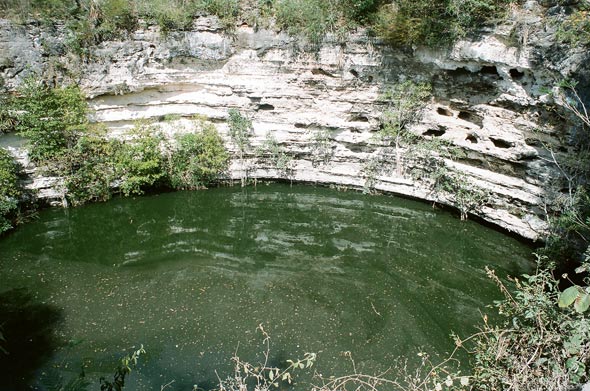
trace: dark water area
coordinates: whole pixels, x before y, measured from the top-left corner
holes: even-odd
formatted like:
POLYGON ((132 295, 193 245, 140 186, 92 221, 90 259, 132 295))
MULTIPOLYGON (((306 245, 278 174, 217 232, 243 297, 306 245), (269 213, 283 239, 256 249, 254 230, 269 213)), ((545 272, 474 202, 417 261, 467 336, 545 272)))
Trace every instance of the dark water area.
POLYGON ((315 370, 326 376, 352 371, 343 352, 351 352, 359 370, 371 373, 385 369, 399 356, 414 357, 421 350, 443 355, 453 349, 450 332, 465 336, 475 331, 485 307, 501 296, 483 268, 491 265, 501 277, 530 271, 531 249, 514 239, 471 221, 462 222, 449 213, 415 201, 304 186, 264 185, 253 188, 222 188, 196 192, 177 192, 133 199, 123 199, 71 209, 43 210, 38 220, 25 225, 0 241, 0 324, 9 356, 0 351, 0 390, 48 389, 47 383, 84 372, 96 390, 99 376, 111 376, 120 358, 142 344, 147 352, 128 379, 126 390, 156 390, 174 380, 168 390, 191 390, 195 384, 206 390, 215 386, 218 378, 232 375, 231 358, 236 351, 243 360, 256 362, 264 350, 257 327, 262 324, 271 337, 271 362, 274 366, 312 351, 319 355, 315 370))

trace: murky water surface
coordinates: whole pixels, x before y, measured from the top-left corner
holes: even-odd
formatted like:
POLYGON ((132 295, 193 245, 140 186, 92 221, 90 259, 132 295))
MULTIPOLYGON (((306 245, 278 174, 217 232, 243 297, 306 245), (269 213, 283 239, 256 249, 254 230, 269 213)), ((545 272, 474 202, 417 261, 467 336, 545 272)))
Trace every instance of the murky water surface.
POLYGON ((325 375, 351 372, 343 352, 351 351, 359 368, 370 373, 387 367, 399 354, 413 357, 422 349, 443 354, 452 348, 451 331, 464 335, 473 332, 487 304, 499 296, 492 282, 485 277, 484 266, 493 264, 499 275, 524 273, 529 267, 530 249, 511 238, 470 221, 462 222, 449 213, 435 210, 428 205, 402 199, 301 186, 263 185, 255 189, 223 188, 197 192, 182 192, 132 199, 124 199, 67 210, 55 209, 42 212, 39 220, 26 224, 0 242, 0 317, 9 357, 0 352, 0 389, 26 389, 28 384, 41 388, 55 379, 76 375, 83 369, 92 382, 102 375, 110 377, 118 359, 143 343, 147 353, 129 379, 127 390, 156 390, 174 380, 169 390, 191 390, 194 384, 206 389, 216 386, 217 376, 231 375, 231 358, 236 350, 243 360, 257 361, 263 349, 257 327, 260 323, 271 336, 271 360, 275 365, 308 352, 318 352, 317 370, 325 375))

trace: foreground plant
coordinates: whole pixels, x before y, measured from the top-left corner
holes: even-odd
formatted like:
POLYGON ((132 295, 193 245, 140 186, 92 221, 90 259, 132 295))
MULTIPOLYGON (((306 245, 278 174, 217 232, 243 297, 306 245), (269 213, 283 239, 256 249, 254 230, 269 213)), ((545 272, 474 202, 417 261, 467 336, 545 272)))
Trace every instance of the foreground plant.
MULTIPOLYGON (((380 391, 386 389, 400 391, 457 391, 461 390, 486 391, 516 390, 521 391, 568 391, 590 380, 590 320, 587 315, 590 278, 584 277, 584 287, 576 285, 560 293, 558 281, 548 269, 539 268, 534 275, 523 275, 522 280, 514 278, 515 289, 510 289, 488 268, 487 275, 496 283, 505 297, 494 304, 501 318, 496 322, 489 321, 487 315, 479 332, 463 339, 455 336, 455 349, 447 358, 435 363, 426 353, 418 353, 422 360, 417 366, 409 367, 407 361, 401 361, 388 370, 378 374, 370 375, 357 372, 353 362, 353 373, 335 378, 321 379, 322 383, 314 387, 316 391, 354 390, 359 391, 380 391), (471 368, 469 375, 462 373, 455 353, 462 349, 466 351, 470 360, 471 368)), ((590 263, 585 263, 578 271, 587 275, 590 270, 590 263)))
POLYGON ((586 314, 567 308, 560 309, 557 304, 560 293, 557 280, 549 270, 539 268, 534 275, 523 275, 522 280, 514 279, 516 290, 512 294, 489 268, 487 273, 498 285, 504 296, 503 300, 495 304, 502 319, 497 325, 485 322, 480 335, 471 346, 465 346, 472 355, 474 378, 478 390, 529 390, 566 391, 579 384, 588 380, 590 360, 590 320, 586 314))
POLYGON ((246 391, 254 385, 254 391, 267 391, 273 389, 277 389, 281 383, 293 384, 293 375, 294 371, 311 368, 315 364, 316 357, 316 353, 306 353, 302 359, 292 360, 285 360, 289 365, 285 368, 281 368, 269 366, 270 344, 270 337, 261 324, 257 330, 261 332, 263 336, 263 344, 266 346, 263 354, 263 359, 260 363, 252 364, 239 358, 237 351, 232 360, 234 363, 234 374, 224 379, 219 378, 219 386, 218 391, 246 391))

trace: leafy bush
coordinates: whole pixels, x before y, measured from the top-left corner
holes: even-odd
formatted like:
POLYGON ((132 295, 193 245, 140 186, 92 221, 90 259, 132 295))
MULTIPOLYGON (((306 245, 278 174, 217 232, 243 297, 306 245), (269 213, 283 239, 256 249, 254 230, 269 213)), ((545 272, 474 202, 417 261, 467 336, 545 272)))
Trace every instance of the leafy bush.
POLYGON ((168 32, 172 30, 184 30, 190 28, 197 8, 194 2, 188 2, 180 0, 142 0, 137 2, 138 12, 142 15, 157 22, 163 32, 168 32))
POLYGON ((230 136, 233 142, 239 150, 241 155, 242 155, 250 145, 250 137, 252 134, 252 121, 248 118, 235 109, 230 109, 228 113, 229 115, 228 121, 230 136))
POLYGON ((50 88, 38 80, 30 78, 26 80, 18 92, 18 97, 11 102, 15 123, 14 129, 29 140, 30 145, 29 156, 35 163, 45 163, 57 160, 70 148, 74 146, 80 134, 87 127, 87 103, 78 86, 69 86, 61 88, 50 88))
POLYGON ((413 135, 408 131, 407 126, 419 119, 422 110, 431 96, 431 86, 426 83, 417 83, 409 80, 400 83, 384 93, 381 99, 385 102, 386 108, 381 119, 382 126, 378 136, 384 141, 389 142, 394 141, 397 146, 405 139, 413 138, 413 135))
POLYGON ((505 297, 502 301, 496 304, 502 319, 497 326, 486 322, 475 340, 474 345, 466 348, 472 351, 474 378, 478 390, 486 391, 508 389, 565 391, 582 382, 588 380, 590 360, 590 320, 585 314, 576 312, 569 308, 561 309, 556 305, 559 294, 558 282, 547 269, 538 269, 534 275, 523 275, 523 280, 515 280, 516 289, 513 295, 489 270, 488 274, 497 282, 505 297))
POLYGON ((235 109, 230 109, 228 115, 229 113, 228 121, 229 131, 232 142, 238 149, 240 163, 243 172, 241 178, 241 182, 242 186, 245 186, 248 176, 248 168, 245 164, 244 155, 250 147, 250 138, 253 130, 252 121, 235 109))
POLYGON ((561 16, 556 18, 556 22, 558 23, 557 39, 561 42, 570 44, 574 46, 586 46, 590 45, 590 2, 586 1, 582 1, 577 4, 577 9, 573 12, 563 19, 561 16))
POLYGON ((172 153, 168 163, 168 170, 169 180, 173 188, 180 189, 196 189, 205 187, 216 179, 227 169, 229 161, 229 155, 225 148, 222 140, 213 124, 201 123, 202 131, 199 133, 191 133, 183 135, 177 138, 177 147, 172 153))
POLYGON ((65 19, 69 18, 76 13, 77 9, 76 2, 69 0, 0 0, 0 15, 3 17, 7 17, 14 18, 18 20, 22 20, 28 16, 45 19, 65 19))
POLYGON ((239 16, 240 11, 239 4, 239 0, 201 0, 201 8, 207 12, 207 13, 215 15, 219 17, 226 29, 232 30, 235 26, 237 17, 239 16))
POLYGON ((365 23, 370 21, 372 16, 377 10, 379 6, 382 1, 378 0, 340 0, 340 6, 344 11, 347 18, 361 23, 365 23))
POLYGON ((547 238, 544 254, 551 259, 561 260, 561 267, 569 261, 580 262, 583 254, 590 245, 589 237, 590 233, 590 117, 582 99, 576 90, 576 84, 571 82, 561 82, 555 98, 565 109, 570 116, 571 129, 564 143, 569 147, 565 156, 557 154, 548 147, 556 168, 560 171, 561 175, 557 183, 547 188, 549 203, 552 207, 547 216, 550 232, 547 238))
POLYGON ((257 153, 258 157, 269 162, 273 168, 288 176, 291 174, 291 165, 293 158, 278 142, 276 138, 271 132, 268 132, 262 145, 258 148, 257 153))
POLYGON ((315 0, 280 0, 275 4, 276 20, 277 26, 292 35, 302 34, 313 44, 319 44, 327 32, 333 29, 336 16, 337 15, 331 12, 327 2, 315 0))
POLYGON ((134 8, 133 3, 127 0, 104 0, 100 5, 97 18, 99 27, 97 35, 98 34, 102 40, 112 39, 118 37, 120 31, 133 31, 137 26, 137 17, 134 8))
POLYGON ((376 17, 375 30, 382 38, 396 45, 405 45, 424 44, 430 46, 448 43, 479 28, 484 24, 503 18, 507 11, 507 7, 513 0, 446 0, 433 2, 428 0, 396 0, 395 2, 382 6, 376 17))
POLYGON ((453 173, 444 165, 440 165, 433 175, 434 183, 434 190, 438 193, 447 193, 452 197, 454 205, 459 210, 461 220, 466 220, 469 214, 486 204, 490 199, 490 193, 485 189, 475 184, 471 183, 465 175, 461 173, 453 173))
POLYGON ((120 149, 120 143, 105 138, 104 134, 96 133, 85 135, 78 140, 76 146, 69 150, 65 158, 67 166, 67 172, 65 176, 65 184, 69 201, 74 205, 79 205, 87 202, 100 201, 105 201, 111 198, 113 183, 116 178, 116 171, 115 166, 116 156, 120 149))
POLYGON ((115 171, 117 175, 121 180, 120 187, 121 192, 126 196, 143 194, 146 189, 158 185, 165 178, 165 161, 160 149, 162 138, 152 126, 144 123, 137 124, 132 132, 133 139, 121 144, 116 153, 115 160, 115 171))
POLYGON ((18 167, 12 156, 4 149, 0 147, 0 235, 12 228, 13 224, 12 221, 18 209, 19 199, 21 195, 21 189, 18 180, 18 167))

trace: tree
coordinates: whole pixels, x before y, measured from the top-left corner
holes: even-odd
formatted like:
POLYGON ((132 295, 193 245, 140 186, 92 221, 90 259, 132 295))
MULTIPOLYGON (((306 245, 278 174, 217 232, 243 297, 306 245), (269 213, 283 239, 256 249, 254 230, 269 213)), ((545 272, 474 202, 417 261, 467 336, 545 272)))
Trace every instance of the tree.
POLYGON ((401 176, 403 173, 403 168, 401 160, 401 149, 404 144, 412 141, 417 137, 409 131, 408 126, 420 118, 421 112, 430 96, 431 90, 431 85, 424 83, 416 83, 412 81, 405 81, 398 84, 384 94, 383 99, 386 105, 386 109, 381 118, 381 130, 379 134, 380 139, 388 145, 394 145, 396 154, 396 173, 401 176))

